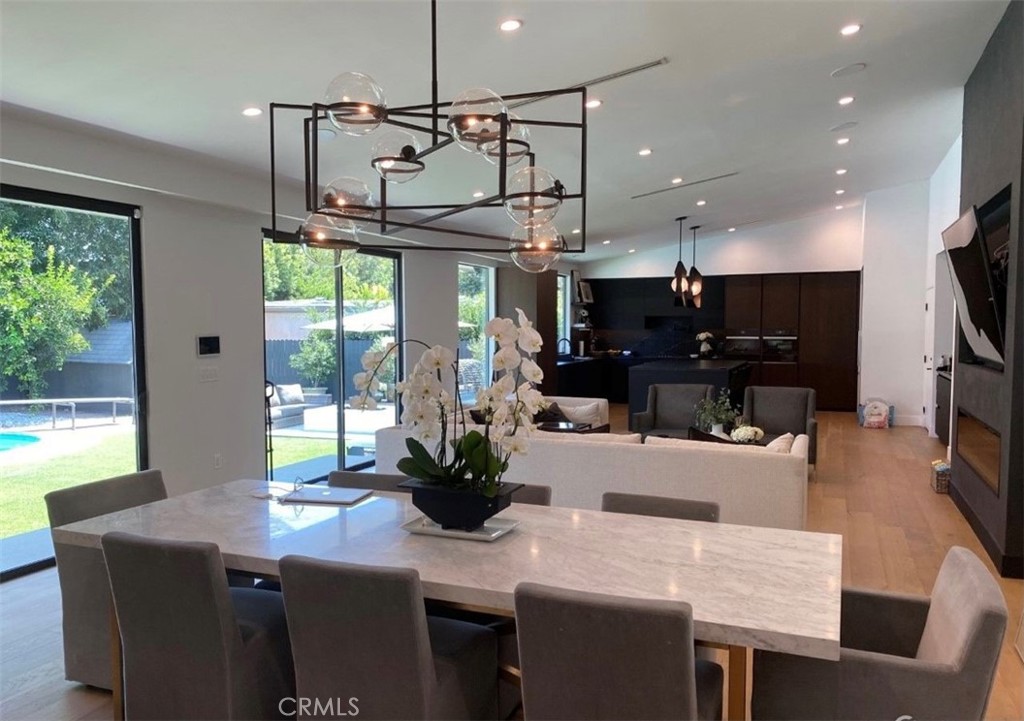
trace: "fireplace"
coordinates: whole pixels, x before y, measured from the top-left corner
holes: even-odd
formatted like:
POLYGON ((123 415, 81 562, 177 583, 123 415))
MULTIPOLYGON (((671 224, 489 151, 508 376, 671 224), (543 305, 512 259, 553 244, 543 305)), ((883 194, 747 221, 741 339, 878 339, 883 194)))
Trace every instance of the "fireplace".
POLYGON ((959 455, 998 497, 1000 488, 999 476, 1001 453, 1001 439, 1000 434, 972 415, 958 408, 957 421, 956 450, 959 455))

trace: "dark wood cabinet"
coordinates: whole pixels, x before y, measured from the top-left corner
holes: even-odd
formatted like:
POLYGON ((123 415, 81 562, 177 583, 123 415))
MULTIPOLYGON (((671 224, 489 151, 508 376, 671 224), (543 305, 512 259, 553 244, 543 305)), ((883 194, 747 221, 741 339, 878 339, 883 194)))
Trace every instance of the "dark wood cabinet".
POLYGON ((940 372, 936 377, 935 427, 935 433, 943 444, 948 446, 950 439, 950 427, 952 394, 951 379, 949 375, 940 372))
POLYGON ((762 276, 761 325, 763 335, 794 334, 799 326, 800 302, 800 276, 796 274, 775 274, 762 276))
POLYGON ((857 405, 859 316, 860 312, 860 273, 856 272, 802 273, 800 280, 799 351, 799 386, 815 388, 817 395, 818 410, 853 411, 857 405))
POLYGON ((792 387, 800 386, 799 368, 797 363, 779 362, 764 362, 759 365, 759 378, 757 383, 752 382, 753 385, 792 387))
POLYGON ((729 330, 738 330, 759 329, 761 325, 762 275, 740 275, 738 276, 727 276, 725 280, 725 327, 729 330))

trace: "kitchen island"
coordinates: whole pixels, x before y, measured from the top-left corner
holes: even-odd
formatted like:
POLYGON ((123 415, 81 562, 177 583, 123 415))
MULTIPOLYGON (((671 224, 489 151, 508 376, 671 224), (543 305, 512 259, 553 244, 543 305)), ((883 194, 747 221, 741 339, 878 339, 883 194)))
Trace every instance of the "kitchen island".
POLYGON ((630 415, 645 411, 647 405, 648 387, 653 384, 708 384, 720 388, 729 388, 733 404, 739 408, 742 404, 744 390, 749 381, 752 368, 747 361, 714 359, 708 360, 679 358, 654 360, 629 368, 629 405, 630 415))

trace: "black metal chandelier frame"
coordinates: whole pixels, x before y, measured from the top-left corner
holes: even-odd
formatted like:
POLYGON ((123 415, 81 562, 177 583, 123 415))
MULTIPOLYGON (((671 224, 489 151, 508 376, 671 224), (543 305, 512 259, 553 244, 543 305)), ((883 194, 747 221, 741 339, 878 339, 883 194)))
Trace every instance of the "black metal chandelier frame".
MULTIPOLYGON (((501 95, 507 107, 515 108, 559 96, 578 96, 579 121, 510 118, 508 111, 485 117, 499 124, 496 153, 487 153, 496 160, 497 188, 492 194, 466 203, 394 204, 388 202, 388 183, 382 176, 379 181, 379 205, 350 205, 351 212, 344 212, 322 203, 320 172, 321 151, 318 132, 322 122, 329 122, 328 112, 351 111, 367 112, 367 104, 353 102, 298 104, 272 102, 269 106, 271 196, 271 237, 274 242, 302 243, 301 233, 279 229, 276 133, 278 113, 303 113, 303 143, 305 208, 308 213, 328 211, 330 217, 371 223, 377 227, 379 236, 392 236, 408 230, 426 231, 482 240, 504 242, 504 247, 359 242, 359 247, 369 249, 454 251, 497 254, 509 254, 509 236, 438 225, 438 221, 480 208, 504 208, 505 202, 519 198, 543 199, 550 202, 577 201, 580 205, 578 244, 571 247, 561 235, 562 254, 586 253, 587 87, 580 86, 552 90, 501 95), (516 193, 507 192, 508 162, 510 147, 515 157, 525 156, 530 167, 536 167, 536 155, 528 143, 508 136, 513 123, 529 126, 557 128, 573 131, 578 135, 580 184, 578 192, 570 192, 556 179, 554 186, 516 193), (393 212, 425 212, 430 214, 411 220, 394 218, 393 212)), ((441 127, 447 118, 441 114, 455 101, 439 101, 438 96, 437 37, 437 0, 431 0, 431 103, 388 108, 370 105, 369 112, 373 117, 362 122, 384 124, 428 135, 432 144, 419 152, 371 159, 371 166, 380 161, 403 162, 421 169, 425 158, 455 143, 453 135, 441 127)), ((332 242, 324 242, 317 247, 332 248, 332 242)))

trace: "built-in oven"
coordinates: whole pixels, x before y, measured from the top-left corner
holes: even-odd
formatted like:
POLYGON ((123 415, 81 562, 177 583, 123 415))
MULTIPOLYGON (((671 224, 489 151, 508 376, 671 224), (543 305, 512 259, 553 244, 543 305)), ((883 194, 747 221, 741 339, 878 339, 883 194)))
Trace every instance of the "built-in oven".
POLYGON ((782 363, 796 363, 798 359, 798 337, 794 334, 781 334, 770 336, 766 335, 762 342, 762 358, 763 362, 782 363))
POLYGON ((759 330, 727 329, 721 356, 727 359, 746 360, 755 361, 760 359, 762 341, 759 330))

